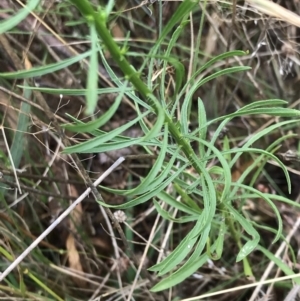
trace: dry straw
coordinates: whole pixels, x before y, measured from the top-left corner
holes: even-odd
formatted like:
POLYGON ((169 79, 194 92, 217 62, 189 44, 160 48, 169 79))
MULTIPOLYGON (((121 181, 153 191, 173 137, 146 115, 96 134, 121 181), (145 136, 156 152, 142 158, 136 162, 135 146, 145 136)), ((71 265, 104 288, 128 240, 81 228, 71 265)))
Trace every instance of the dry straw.
POLYGON ((292 12, 279 5, 278 4, 268 0, 245 0, 248 4, 262 13, 266 14, 270 16, 274 17, 291 24, 295 26, 300 27, 300 16, 295 13, 292 12))

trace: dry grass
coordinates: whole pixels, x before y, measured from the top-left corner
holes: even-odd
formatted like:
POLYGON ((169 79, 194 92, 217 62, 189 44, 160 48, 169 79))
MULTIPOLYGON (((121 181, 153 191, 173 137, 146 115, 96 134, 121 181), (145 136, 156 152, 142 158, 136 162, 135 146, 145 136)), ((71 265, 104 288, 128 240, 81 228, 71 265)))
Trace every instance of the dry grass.
MULTIPOLYGON (((112 224, 107 212, 95 200, 91 193, 46 237, 22 261, 0 284, 0 297, 4 300, 94 300, 154 300, 199 300, 201 295, 206 300, 294 300, 293 282, 279 282, 282 272, 260 252, 254 252, 249 256, 256 279, 247 279, 243 274, 243 268, 232 255, 236 247, 233 239, 227 239, 221 260, 209 262, 196 273, 172 289, 157 293, 150 292, 150 288, 158 281, 158 277, 146 270, 175 248, 191 228, 191 224, 173 224, 162 219, 157 213, 151 201, 127 211, 127 222, 112 224), (206 298, 205 293, 215 293, 206 298), (124 234, 123 241, 120 236, 121 230, 124 234), (256 282, 268 280, 265 284, 256 282)), ((26 95, 20 86, 25 84, 23 80, 5 80, 0 77, 1 143, 0 162, 1 171, 0 240, 0 262, 2 271, 12 262, 56 220, 86 189, 87 184, 82 180, 88 175, 94 181, 118 158, 124 156, 128 159, 103 180, 104 185, 111 188, 135 187, 153 164, 157 156, 148 156, 141 148, 129 148, 116 153, 80 155, 77 161, 74 157, 60 154, 66 143, 76 143, 92 137, 86 134, 76 135, 66 132, 64 142, 57 133, 59 125, 69 121, 66 113, 85 121, 90 120, 83 114, 85 103, 84 95, 73 96, 35 92, 26 95), (15 166, 11 163, 12 145, 18 145, 20 162, 15 166), (22 133, 19 144, 12 144, 16 132, 22 133), (26 116, 24 128, 18 122, 20 116, 26 116), (27 112, 24 104, 31 106, 27 112)), ((266 0, 248 0, 243 4, 239 2, 211 1, 201 2, 174 48, 174 53, 184 65, 189 77, 210 58, 229 50, 239 49, 249 51, 248 55, 218 62, 214 67, 221 69, 234 63, 244 66, 251 66, 252 70, 241 75, 217 79, 201 88, 194 94, 195 106, 198 95, 203 99, 209 119, 229 113, 257 99, 278 98, 288 100, 290 107, 299 108, 299 9, 300 5, 297 0, 271 2, 266 0), (199 60, 196 66, 190 63, 198 55, 199 60)), ((1 72, 20 70, 57 62, 89 49, 88 30, 77 10, 67 2, 49 1, 43 5, 43 10, 31 14, 14 29, 0 36, 0 58, 1 72)), ((131 53, 130 62, 138 71, 161 30, 159 19, 163 27, 178 8, 179 1, 156 2, 148 6, 138 1, 117 1, 108 24, 117 42, 128 44, 131 53)), ((265 227, 276 227, 274 214, 264 202, 249 200, 243 206, 243 210, 254 221, 264 227, 261 231, 262 245, 298 272, 299 266, 294 264, 287 246, 288 242, 297 256, 299 252, 298 210, 278 202, 278 208, 283 217, 286 240, 272 245, 272 237, 265 227)), ((81 64, 77 63, 52 74, 28 80, 29 84, 58 89, 85 89, 89 61, 84 60, 81 64)), ((279 119, 262 115, 236 119, 227 127, 231 147, 239 146, 251 134, 262 130, 279 119)), ((287 188, 281 170, 270 161, 254 186, 271 193, 287 195, 287 188)), ((298 151, 299 140, 296 136, 283 142, 277 155, 282 155, 292 177, 292 195, 287 196, 295 202, 299 202, 299 161, 297 157, 290 161, 286 154, 287 150, 298 151)), ((136 116, 135 108, 125 95, 116 114, 105 127, 107 131, 117 128, 136 116)), ((23 4, 18 1, 1 0, 0 5, 0 18, 5 21, 23 4)), ((95 118, 110 108, 117 95, 112 93, 99 96, 95 118)), ((264 138, 259 147, 265 148, 278 138, 291 131, 299 136, 299 127, 282 129, 264 138)), ((244 156, 231 173, 236 180, 254 160, 249 156, 244 156)), ((115 86, 103 66, 99 64, 99 84, 102 89, 115 86)), ((102 198, 109 204, 121 204, 129 199, 101 191, 102 198)), ((166 78, 166 96, 173 93, 174 71, 170 66, 166 78)), ((133 128, 126 135, 134 137, 141 135, 139 128, 133 128)), ((117 74, 122 76, 107 52, 106 57, 117 74)), ((161 69, 153 72, 153 82, 161 75, 161 69)), ((147 68, 140 74, 147 81, 147 68)), ((210 135, 216 129, 210 128, 210 135)), ((213 71, 208 69, 206 75, 213 71)))

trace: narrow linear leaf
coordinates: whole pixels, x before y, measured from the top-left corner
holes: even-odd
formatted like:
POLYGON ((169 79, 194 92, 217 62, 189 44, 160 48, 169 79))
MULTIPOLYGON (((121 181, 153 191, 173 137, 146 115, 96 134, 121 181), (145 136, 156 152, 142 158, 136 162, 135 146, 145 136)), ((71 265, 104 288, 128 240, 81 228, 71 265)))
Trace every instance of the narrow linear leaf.
POLYGON ((78 133, 91 132, 97 129, 106 124, 115 113, 119 106, 121 102, 124 95, 125 89, 123 89, 117 97, 115 101, 108 111, 106 112, 101 116, 97 119, 83 124, 71 125, 61 125, 66 129, 78 133))
POLYGON ((89 66, 87 82, 86 99, 87 103, 86 108, 86 112, 85 110, 86 115, 90 115, 93 114, 97 104, 98 98, 97 92, 98 86, 98 46, 97 48, 98 40, 97 32, 95 26, 95 25, 92 21, 90 24, 91 47, 91 53, 89 66))
POLYGON ((147 133, 145 135, 143 138, 143 140, 150 140, 153 138, 160 132, 163 125, 165 121, 165 112, 163 108, 158 101, 153 95, 154 94, 149 94, 148 96, 151 100, 153 102, 153 106, 155 106, 156 107, 157 119, 154 125, 151 130, 147 133))
POLYGON ((38 4, 39 4, 40 0, 30 0, 32 1, 28 1, 27 5, 24 8, 20 9, 18 13, 14 16, 8 18, 7 20, 0 22, 0 34, 2 34, 10 30, 16 26, 27 17, 30 13, 30 12, 34 10, 38 4))
MULTIPOLYGON (((275 237, 272 243, 274 243, 277 241, 278 241, 282 234, 283 225, 281 216, 279 211, 277 207, 271 199, 272 199, 269 194, 263 193, 259 191, 259 190, 244 184, 238 183, 234 183, 233 186, 240 188, 238 189, 242 189, 245 191, 249 191, 254 193, 255 194, 255 198, 260 198, 267 202, 269 205, 273 210, 277 219, 278 225, 278 229, 275 237)), ((235 199, 234 195, 230 195, 230 199, 235 199)), ((249 199, 252 197, 248 197, 249 199)))
POLYGON ((54 72, 65 68, 71 65, 80 61, 85 58, 91 54, 91 51, 88 51, 84 53, 65 60, 63 60, 53 64, 48 64, 45 66, 36 67, 28 70, 22 70, 14 72, 0 73, 0 78, 13 79, 19 79, 35 77, 40 76, 54 72))
POLYGON ((227 75, 238 72, 245 71, 246 71, 252 68, 251 67, 243 66, 236 66, 234 67, 226 68, 216 72, 202 79, 198 82, 193 85, 190 90, 186 96, 184 101, 182 105, 181 116, 182 116, 181 121, 181 127, 182 131, 185 135, 189 133, 189 131, 188 127, 189 121, 188 107, 193 95, 201 86, 210 81, 214 79, 223 75, 227 75))
MULTIPOLYGON (((164 131, 164 137, 161 149, 158 157, 152 168, 149 172, 146 178, 135 188, 127 194, 125 195, 129 196, 138 195, 150 190, 151 190, 151 185, 157 176, 159 172, 163 167, 163 165, 168 145, 168 127, 166 123, 164 131)), ((175 158, 177 157, 173 156, 174 160, 177 159, 175 158)), ((172 161, 172 165, 170 167, 171 169, 173 165, 172 161)), ((163 179, 161 179, 162 183, 163 179)))
POLYGON ((209 61, 206 63, 194 73, 190 79, 185 85, 178 96, 180 98, 186 90, 189 85, 191 85, 192 82, 194 82, 195 78, 200 74, 206 69, 208 68, 218 61, 223 61, 227 59, 228 58, 235 56, 242 56, 246 54, 246 52, 237 50, 234 51, 226 52, 219 55, 213 58, 209 61))
MULTIPOLYGON (((174 165, 174 161, 177 159, 177 155, 180 149, 178 147, 178 149, 173 155, 171 159, 166 166, 163 171, 158 177, 154 179, 153 177, 152 182, 149 182, 149 185, 145 185, 143 180, 142 179, 142 183, 135 188, 130 190, 123 190, 113 189, 106 187, 100 187, 104 190, 118 195, 128 196, 127 197, 135 195, 144 194, 150 191, 155 191, 158 186, 160 186, 160 182, 161 184, 169 174, 171 170, 174 165)), ((147 178, 144 179, 147 180, 147 178)))
POLYGON ((186 266, 185 267, 183 271, 179 269, 179 270, 174 273, 173 273, 168 277, 162 280, 152 288, 149 290, 152 292, 157 292, 165 290, 178 284, 198 270, 198 269, 206 263, 209 258, 207 254, 204 254, 198 258, 192 262, 191 262, 186 266))
POLYGON ((157 211, 164 219, 177 223, 184 223, 196 221, 198 219, 198 215, 195 215, 183 216, 179 218, 175 218, 170 215, 166 210, 162 209, 158 202, 154 200, 154 205, 157 211))
MULTIPOLYGON (((19 168, 19 164, 20 164, 23 153, 24 152, 25 134, 27 130, 29 122, 29 115, 31 108, 30 104, 26 103, 27 102, 22 102, 20 112, 18 117, 17 130, 15 133, 12 144, 10 149, 15 168, 19 168)), ((30 99, 31 94, 31 90, 24 89, 24 97, 28 99, 30 99)))
POLYGON ((64 153, 78 152, 79 153, 88 152, 92 152, 93 149, 102 144, 112 139, 116 136, 120 134, 138 122, 139 119, 144 117, 150 112, 145 112, 145 113, 128 123, 110 132, 104 134, 98 137, 96 137, 92 139, 77 145, 65 148, 64 153))
POLYGON ((196 215, 194 214, 200 215, 201 213, 201 211, 195 209, 180 202, 179 202, 174 198, 165 192, 163 191, 157 195, 157 198, 161 199, 163 201, 167 204, 174 208, 175 208, 183 212, 187 213, 191 215, 196 215))
POLYGON ((180 243, 172 252, 172 253, 159 263, 149 268, 148 270, 153 271, 159 272, 159 276, 165 274, 170 271, 186 258, 185 257, 191 252, 191 251, 196 242, 197 242, 198 238, 195 234, 200 232, 201 229, 203 229, 204 220, 204 216, 205 215, 201 214, 192 230, 186 235, 180 243))
MULTIPOLYGON (((193 268, 191 272, 191 262, 193 266, 195 262, 199 260, 200 256, 204 249, 208 238, 211 227, 211 224, 209 224, 200 232, 198 238, 199 236, 198 241, 192 254, 187 260, 173 275, 176 274, 178 275, 178 279, 181 275, 183 281, 185 279, 192 274, 195 270, 193 268)), ((166 267, 160 271, 159 275, 165 274, 166 272, 170 271, 170 267, 166 267)), ((172 281, 174 280, 173 278, 172 281)))
POLYGON ((225 236, 226 232, 226 231, 225 214, 223 214, 223 218, 222 219, 221 224, 218 235, 215 245, 216 245, 216 251, 215 249, 216 256, 212 259, 216 260, 220 259, 223 253, 224 241, 225 236))
MULTIPOLYGON (((187 19, 186 21, 182 21, 180 25, 177 27, 173 33, 165 53, 165 57, 170 57, 172 49, 174 48, 175 44, 179 37, 185 27, 189 22, 187 19)), ((185 70, 179 70, 179 68, 177 68, 176 73, 176 79, 174 95, 177 95, 182 84, 182 79, 184 78, 185 74, 185 70)), ((163 66, 163 71, 161 75, 161 83, 160 87, 161 95, 165 95, 165 79, 167 63, 165 60, 163 66)))
MULTIPOLYGON (((203 102, 202 99, 198 98, 198 124, 200 129, 202 129, 199 132, 199 138, 203 140, 206 140, 207 131, 207 127, 205 125, 207 121, 205 107, 203 102)), ((203 158, 205 156, 205 152, 204 145, 203 145, 200 140, 198 144, 200 156, 203 158)))
POLYGON ((153 191, 153 190, 148 192, 141 196, 137 197, 137 198, 125 203, 126 204, 117 205, 113 205, 101 202, 102 201, 97 200, 98 203, 103 206, 111 208, 120 209, 127 209, 138 205, 143 203, 147 201, 158 194, 158 193, 164 189, 177 177, 178 177, 187 166, 185 165, 181 168, 162 183, 153 191))
POLYGON ((171 159, 161 173, 155 178, 153 182, 149 184, 148 189, 149 190, 155 190, 157 186, 158 185, 166 179, 171 173, 172 168, 174 167, 174 163, 177 158, 177 154, 179 153, 180 149, 179 147, 173 155, 171 159))
POLYGON ((267 100, 262 100, 253 102, 244 106, 237 111, 247 111, 251 109, 263 107, 270 106, 286 105, 289 102, 279 99, 271 99, 267 100))
POLYGON ((160 45, 161 44, 163 40, 174 27, 183 17, 190 13, 193 9, 195 7, 198 5, 197 2, 196 2, 192 0, 186 0, 182 2, 171 17, 169 21, 165 27, 164 27, 162 32, 161 35, 156 43, 156 45, 160 45))
POLYGON ((247 115, 252 114, 250 115, 257 114, 263 114, 272 116, 287 117, 299 117, 300 115, 300 111, 295 109, 286 108, 278 107, 275 107, 271 108, 264 108, 263 110, 259 108, 251 109, 252 110, 243 111, 244 115, 246 113, 247 115))
POLYGON ((241 214, 230 205, 228 203, 224 203, 224 204, 233 217, 233 218, 237 220, 238 222, 249 235, 252 236, 252 240, 248 240, 245 245, 241 248, 237 256, 236 261, 237 262, 241 261, 242 260, 252 252, 257 246, 259 242, 260 236, 258 233, 249 221, 244 218, 241 214))
MULTIPOLYGON (((86 95, 87 91, 87 89, 61 89, 42 87, 28 87, 21 85, 16 85, 19 87, 24 89, 25 88, 29 90, 33 90, 38 91, 45 93, 57 95, 62 95, 81 96, 86 95)), ((115 88, 100 88, 95 91, 98 95, 102 94, 121 93, 123 88, 123 86, 115 88)), ((124 92, 127 92, 132 91, 132 88, 127 87, 126 89, 124 86, 124 92)))
MULTIPOLYGON (((257 249, 260 251, 268 258, 278 266, 287 276, 294 275, 295 275, 294 271, 286 264, 279 258, 275 256, 270 251, 259 245, 258 244, 257 249)), ((293 282, 294 280, 299 286, 300 284, 300 277, 296 278, 293 278, 293 282)))

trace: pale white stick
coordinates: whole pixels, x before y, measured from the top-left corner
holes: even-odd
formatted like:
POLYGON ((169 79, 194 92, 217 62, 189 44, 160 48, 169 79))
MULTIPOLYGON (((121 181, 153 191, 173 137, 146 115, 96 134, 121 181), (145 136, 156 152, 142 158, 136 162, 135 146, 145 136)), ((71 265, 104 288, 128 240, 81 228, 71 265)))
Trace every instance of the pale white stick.
MULTIPOLYGON (((28 248, 11 263, 4 272, 0 274, 0 282, 26 257, 27 256, 57 225, 66 217, 67 217, 74 208, 91 192, 91 188, 87 188, 85 192, 68 207, 50 226, 34 241, 32 243, 28 248)), ((118 166, 125 160, 124 157, 120 157, 116 162, 97 179, 93 184, 95 186, 99 185, 102 181, 104 179, 118 166)))
POLYGON ((7 150, 11 165, 12 165, 12 169, 14 174, 17 186, 20 194, 22 194, 22 192, 18 178, 14 164, 13 158, 12 158, 11 154, 6 137, 5 130, 4 132, 4 128, 5 127, 1 126, 1 130, 3 135, 3 137, 7 150))
MULTIPOLYGON (((258 294, 262 288, 263 284, 263 281, 265 281, 273 269, 275 262, 271 260, 268 266, 265 270, 261 278, 260 277, 260 282, 261 284, 257 286, 253 292, 251 298, 248 300, 251 301, 257 300, 257 298, 258 294)), ((297 220, 295 224, 284 241, 283 241, 275 254, 275 257, 280 259, 280 256, 284 249, 287 245, 291 239, 295 234, 295 233, 298 229, 300 224, 300 218, 297 218, 297 220)))

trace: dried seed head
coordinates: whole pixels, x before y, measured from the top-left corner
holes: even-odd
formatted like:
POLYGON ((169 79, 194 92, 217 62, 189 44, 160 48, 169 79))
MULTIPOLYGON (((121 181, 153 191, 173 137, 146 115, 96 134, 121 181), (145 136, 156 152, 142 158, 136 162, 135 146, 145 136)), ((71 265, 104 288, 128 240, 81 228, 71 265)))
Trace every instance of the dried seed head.
POLYGON ((114 271, 116 271, 122 274, 123 273, 128 270, 130 263, 129 265, 129 261, 128 257, 121 257, 117 259, 116 260, 114 266, 114 271))
POLYGON ((124 212, 124 211, 119 210, 115 212, 114 211, 114 216, 119 223, 122 223, 126 221, 127 217, 125 213, 124 212))

